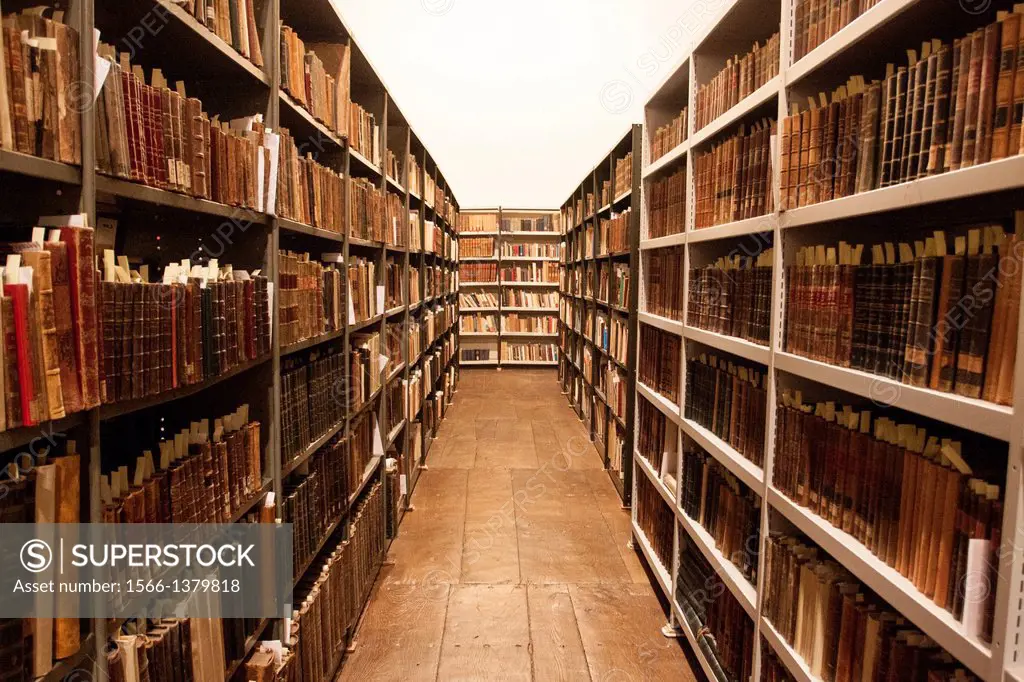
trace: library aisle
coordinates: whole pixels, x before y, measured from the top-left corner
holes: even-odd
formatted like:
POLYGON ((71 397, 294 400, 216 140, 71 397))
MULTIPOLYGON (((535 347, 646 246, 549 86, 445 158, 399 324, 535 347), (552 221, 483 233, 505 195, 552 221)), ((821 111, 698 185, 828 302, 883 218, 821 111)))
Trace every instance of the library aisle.
POLYGON ((559 390, 555 372, 541 370, 463 370, 453 404, 426 459, 427 466, 411 499, 415 510, 405 516, 358 630, 354 650, 343 669, 340 680, 695 680, 681 645, 659 633, 666 618, 634 551, 628 547, 631 520, 578 419, 559 390))

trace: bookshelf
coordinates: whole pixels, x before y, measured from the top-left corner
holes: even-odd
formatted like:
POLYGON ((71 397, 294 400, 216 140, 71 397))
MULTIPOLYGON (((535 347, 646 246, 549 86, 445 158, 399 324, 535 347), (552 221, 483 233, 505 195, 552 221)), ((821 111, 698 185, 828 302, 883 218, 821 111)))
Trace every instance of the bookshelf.
POLYGON ((639 254, 640 214, 633 201, 640 198, 640 163, 632 163, 641 141, 641 126, 635 124, 589 173, 562 207, 562 259, 560 263, 559 378, 564 392, 580 419, 586 423, 591 439, 626 507, 632 499, 633 457, 635 425, 636 343, 638 290, 636 286, 639 254))
POLYGON ((460 365, 474 367, 553 367, 558 365, 557 352, 549 359, 543 348, 552 349, 557 341, 557 269, 560 232, 557 212, 546 210, 528 210, 499 207, 495 209, 465 209, 460 214, 460 293, 468 297, 487 297, 474 306, 460 305, 460 365), (520 353, 536 356, 531 358, 513 358, 520 353))
MULTIPOLYGON (((799 252, 810 245, 923 240, 937 229, 961 237, 967 225, 1001 223, 1011 235, 1024 201, 1024 157, 1018 155, 807 205, 786 207, 782 174, 782 123, 794 106, 845 85, 850 74, 863 74, 868 81, 885 78, 886 64, 906 65, 906 51, 938 37, 945 44, 993 23, 1012 3, 987 3, 980 14, 913 0, 880 0, 794 59, 797 29, 804 26, 798 1, 730 0, 693 43, 694 49, 666 74, 645 107, 641 155, 639 294, 639 326, 679 340, 677 400, 637 381, 637 414, 653 411, 664 421, 661 468, 636 452, 633 533, 656 578, 651 580, 671 604, 670 624, 689 641, 704 671, 720 669, 684 582, 684 551, 702 556, 727 594, 745 611, 755 630, 749 653, 751 679, 760 679, 765 665, 781 666, 797 681, 821 680, 766 614, 766 601, 772 597, 765 570, 766 540, 772 532, 797 537, 839 565, 855 580, 981 680, 1024 679, 1020 632, 1023 560, 1005 539, 1020 534, 1024 394, 1019 331, 1010 406, 910 384, 896 378, 808 358, 787 350, 788 293, 799 252), (776 469, 785 454, 778 442, 783 395, 797 390, 823 400, 918 424, 968 442, 985 443, 994 482, 1003 494, 1002 550, 993 561, 999 572, 992 582, 994 619, 991 643, 968 631, 962 622, 923 593, 921 588, 851 535, 783 494, 776 469), (744 127, 747 132, 768 118, 779 122, 772 138, 766 188, 773 203, 763 215, 740 216, 698 229, 699 159, 744 127), (702 452, 760 500, 759 532, 752 539, 758 580, 746 580, 703 526, 683 511, 686 479, 683 463, 689 449, 702 452), (763 466, 756 465, 732 442, 696 419, 685 388, 693 378, 687 364, 710 355, 753 368, 767 397, 764 419, 763 466), (753 258, 766 252, 770 271, 766 308, 758 311, 768 325, 767 343, 693 325, 695 274, 735 255, 753 258), (696 127, 696 95, 733 57, 770 38, 779 31, 782 49, 776 73, 702 128, 696 127), (666 317, 650 312, 652 257, 680 247, 682 297, 679 312, 666 317), (636 488, 642 484, 647 504, 667 506, 673 520, 673 547, 659 555, 637 520, 636 488), (651 145, 665 135, 680 112, 684 112, 684 129, 655 157, 651 145)), ((596 175, 574 194, 568 208, 581 204, 584 224, 595 212, 585 195, 597 192, 601 178, 596 175)), ((588 395, 572 386, 581 366, 568 349, 563 387, 572 395, 588 395)), ((572 231, 564 270, 569 281, 582 264, 572 250, 572 231)), ((570 286, 565 301, 586 304, 586 298, 570 286)), ((572 319, 564 325, 571 345, 576 335, 572 319)))
MULTIPOLYGON (((322 447, 338 439, 351 445, 357 424, 368 418, 384 449, 369 455, 338 515, 328 520, 314 551, 294 578, 299 601, 334 549, 353 532, 353 520, 370 498, 382 501, 387 517, 364 587, 324 679, 334 679, 388 545, 395 535, 457 383, 457 199, 438 165, 355 40, 335 5, 328 0, 275 0, 253 3, 263 66, 258 66, 193 16, 185 4, 156 0, 124 5, 106 0, 74 0, 64 4, 64 23, 77 30, 81 71, 73 79, 93 83, 93 28, 102 42, 130 52, 132 64, 141 67, 149 84, 153 68, 161 69, 169 84, 180 80, 206 111, 228 119, 259 114, 269 130, 287 129, 301 152, 345 179, 333 219, 318 225, 208 200, 101 173, 97 168, 97 107, 74 105, 81 135, 81 165, 71 165, 0 148, 0 200, 6 221, 31 229, 39 216, 84 214, 97 235, 97 257, 105 247, 126 255, 133 272, 145 265, 152 271, 190 256, 195 263, 217 259, 220 264, 262 273, 280 292, 279 250, 306 253, 315 261, 330 255, 344 266, 357 257, 376 265, 372 294, 385 285, 385 264, 392 264, 400 289, 397 303, 359 322, 349 318, 338 329, 282 347, 278 301, 270 308, 270 350, 199 382, 70 414, 64 418, 0 432, 3 464, 46 432, 77 440, 81 461, 82 521, 102 522, 101 477, 157 441, 164 425, 224 415, 246 402, 251 420, 260 422, 261 478, 250 497, 234 507, 228 522, 238 522, 264 510, 269 492, 275 496, 270 518, 283 518, 286 491, 309 470, 322 447), (343 415, 287 461, 282 460, 283 373, 334 351, 350 356, 359 335, 376 333, 390 359, 376 387, 359 406, 350 404, 351 376, 331 387, 343 415), (350 96, 377 124, 377 140, 360 154, 350 136, 332 129, 281 87, 280 21, 307 42, 347 46, 351 65, 350 96), (360 178, 397 208, 387 236, 378 240, 353 237, 352 207, 354 178, 360 178), (388 354, 388 335, 401 340, 388 354)), ((62 657, 37 677, 55 680, 80 674, 106 680, 108 640, 117 634, 142 632, 133 621, 81 620, 76 653, 62 657)), ((249 623, 237 649, 225 655, 224 679, 242 679, 246 661, 262 639, 289 639, 282 619, 249 623)), ((32 7, 32 3, 4 0, 0 12, 9 13, 32 7)))

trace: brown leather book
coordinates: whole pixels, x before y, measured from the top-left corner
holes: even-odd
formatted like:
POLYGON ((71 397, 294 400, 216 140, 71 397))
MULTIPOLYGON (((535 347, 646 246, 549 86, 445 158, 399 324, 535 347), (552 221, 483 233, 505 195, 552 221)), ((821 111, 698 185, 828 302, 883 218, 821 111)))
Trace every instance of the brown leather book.
MULTIPOLYGON (((58 523, 79 523, 81 502, 79 484, 81 472, 81 457, 74 453, 72 442, 68 441, 67 455, 55 459, 56 471, 56 518, 58 523)), ((80 649, 80 626, 78 618, 56 618, 54 625, 54 633, 55 637, 54 654, 57 659, 68 658, 80 649)), ((74 595, 58 595, 58 599, 75 599, 74 595)))
POLYGON ((963 289, 964 270, 965 260, 963 254, 948 254, 943 257, 942 276, 939 288, 939 295, 935 328, 935 346, 929 383, 930 389, 951 392, 955 375, 955 366, 960 334, 956 313, 963 289))
POLYGON ((955 393, 966 397, 979 398, 982 392, 984 364, 988 350, 990 325, 995 295, 991 274, 997 264, 995 255, 988 253, 977 253, 972 250, 967 259, 965 279, 965 291, 973 291, 976 301, 975 314, 970 317, 962 331, 961 342, 957 358, 957 372, 955 382, 955 393))
POLYGON ((963 145, 960 168, 966 168, 975 165, 979 136, 980 114, 982 106, 982 92, 983 88, 982 77, 984 66, 986 62, 986 31, 978 30, 971 35, 972 46, 967 78, 967 94, 965 114, 963 145))
POLYGON ((977 142, 975 150, 974 165, 990 162, 992 157, 993 139, 993 127, 1000 67, 1000 32, 1001 24, 997 22, 985 27, 984 35, 977 129, 977 142))
POLYGON ((62 227, 60 231, 61 239, 67 246, 70 279, 72 318, 78 374, 84 406, 88 408, 97 406, 100 402, 98 369, 99 355, 96 322, 96 277, 93 248, 93 232, 92 228, 62 227))
POLYGON ((953 68, 954 60, 958 59, 960 41, 956 40, 952 48, 948 45, 943 45, 937 54, 935 90, 932 115, 930 124, 931 130, 930 146, 927 164, 921 169, 923 174, 934 175, 944 170, 948 146, 951 122, 949 118, 951 93, 953 93, 953 68))
POLYGON ((953 123, 950 147, 947 156, 948 160, 946 170, 957 170, 961 167, 964 149, 964 139, 967 120, 967 107, 971 68, 976 40, 974 33, 960 40, 960 57, 959 64, 954 64, 954 81, 956 85, 955 91, 951 91, 951 106, 953 113, 951 119, 953 123))
POLYGON ((33 269, 33 323, 37 331, 38 352, 37 357, 41 358, 42 384, 45 388, 47 415, 43 418, 58 419, 65 417, 65 412, 62 393, 59 348, 57 336, 52 278, 51 255, 48 251, 42 250, 42 244, 29 243, 15 246, 15 250, 21 254, 23 262, 33 269))
POLYGON ((1000 22, 1001 28, 1000 54, 995 92, 995 106, 993 124, 991 160, 1003 159, 1010 155, 1012 117, 1014 98, 1014 74, 1018 59, 1018 45, 1021 39, 1021 14, 1014 12, 1009 14, 1000 22))

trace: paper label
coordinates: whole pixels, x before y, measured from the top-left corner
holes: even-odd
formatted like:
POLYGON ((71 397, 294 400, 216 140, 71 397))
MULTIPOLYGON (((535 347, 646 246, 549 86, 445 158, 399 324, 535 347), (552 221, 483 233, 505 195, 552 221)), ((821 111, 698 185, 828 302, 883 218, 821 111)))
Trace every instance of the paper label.
POLYGON ((400 486, 400 494, 403 496, 407 495, 407 482, 406 475, 402 474, 399 478, 400 486))
POLYGON ((376 291, 376 309, 378 315, 384 312, 385 298, 385 286, 377 286, 376 291))

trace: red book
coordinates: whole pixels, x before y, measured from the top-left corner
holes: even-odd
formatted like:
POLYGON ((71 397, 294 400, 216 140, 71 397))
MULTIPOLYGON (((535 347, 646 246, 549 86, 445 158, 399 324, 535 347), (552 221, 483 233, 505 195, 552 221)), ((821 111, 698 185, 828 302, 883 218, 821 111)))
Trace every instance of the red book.
POLYGON ((96 323, 96 272, 94 268, 93 229, 85 227, 60 227, 61 241, 67 244, 71 292, 71 303, 74 339, 81 392, 85 409, 97 406, 100 400, 98 371, 99 357, 96 323))
POLYGON ((29 345, 31 341, 28 328, 29 304, 29 293, 27 284, 16 284, 4 283, 4 294, 12 299, 17 355, 17 368, 20 404, 22 415, 22 426, 32 426, 38 422, 32 408, 32 399, 35 394, 32 369, 29 353, 29 345))

